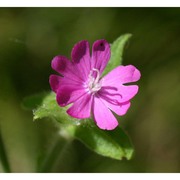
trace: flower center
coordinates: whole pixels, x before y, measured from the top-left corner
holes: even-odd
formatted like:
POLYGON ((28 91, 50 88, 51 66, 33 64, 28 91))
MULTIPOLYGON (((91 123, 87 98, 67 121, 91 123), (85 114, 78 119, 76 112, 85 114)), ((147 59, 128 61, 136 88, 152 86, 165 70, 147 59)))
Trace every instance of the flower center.
POLYGON ((101 85, 99 81, 100 77, 100 73, 98 69, 93 68, 90 72, 88 80, 88 90, 93 93, 97 92, 98 91, 101 89, 101 85), (96 74, 96 78, 93 77, 93 72, 94 72, 98 73, 96 74))

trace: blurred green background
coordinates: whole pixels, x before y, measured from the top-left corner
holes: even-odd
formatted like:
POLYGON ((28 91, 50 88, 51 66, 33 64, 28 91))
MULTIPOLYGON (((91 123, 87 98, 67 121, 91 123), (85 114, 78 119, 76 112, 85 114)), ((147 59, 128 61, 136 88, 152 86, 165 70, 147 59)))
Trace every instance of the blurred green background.
MULTIPOLYGON (((36 93, 50 90, 48 79, 50 74, 54 73, 50 66, 51 61, 54 56, 60 54, 70 57, 71 49, 75 43, 81 40, 86 39, 92 44, 95 40, 103 38, 112 43, 120 34, 130 33, 134 34, 125 50, 123 65, 133 64, 142 72, 142 78, 138 83, 140 87, 139 94, 132 100, 132 106, 126 115, 121 118, 120 125, 124 128, 131 138, 134 145, 135 151, 134 157, 130 161, 124 160, 120 161, 107 158, 100 156, 89 150, 82 144, 76 140, 64 148, 64 153, 60 160, 57 159, 55 164, 50 168, 44 167, 44 172, 180 172, 180 117, 179 113, 180 109, 180 8, 0 8, 0 139, 1 147, 0 172, 4 171, 1 162, 5 160, 9 165, 6 166, 6 171, 17 172, 38 172, 41 164, 42 160, 52 149, 55 143, 57 136, 57 129, 53 122, 46 120, 32 121, 32 112, 22 109, 21 104, 24 97, 36 93)), ((60 147, 55 147, 57 152, 60 147)))

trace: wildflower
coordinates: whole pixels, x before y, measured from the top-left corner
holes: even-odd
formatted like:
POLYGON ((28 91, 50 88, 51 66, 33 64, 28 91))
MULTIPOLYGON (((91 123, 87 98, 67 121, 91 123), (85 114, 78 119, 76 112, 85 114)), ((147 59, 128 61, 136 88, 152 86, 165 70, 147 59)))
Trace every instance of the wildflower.
POLYGON ((117 120, 111 111, 115 112, 119 116, 125 115, 130 106, 130 100, 137 94, 138 90, 138 85, 124 85, 127 83, 135 82, 139 80, 141 75, 139 71, 133 65, 121 66, 117 67, 102 78, 101 75, 107 64, 110 58, 111 53, 110 46, 106 40, 98 40, 94 42, 92 49, 92 54, 90 57, 90 50, 89 43, 84 40, 76 44, 72 50, 72 62, 65 57, 60 55, 55 57, 52 61, 51 65, 54 70, 58 72, 62 76, 55 75, 51 75, 49 80, 51 88, 56 94, 56 99, 59 106, 63 107, 68 105, 72 103, 72 105, 67 111, 68 114, 73 117, 79 119, 90 118, 92 113, 95 122, 99 128, 108 130, 112 130, 118 126, 118 122, 117 120))

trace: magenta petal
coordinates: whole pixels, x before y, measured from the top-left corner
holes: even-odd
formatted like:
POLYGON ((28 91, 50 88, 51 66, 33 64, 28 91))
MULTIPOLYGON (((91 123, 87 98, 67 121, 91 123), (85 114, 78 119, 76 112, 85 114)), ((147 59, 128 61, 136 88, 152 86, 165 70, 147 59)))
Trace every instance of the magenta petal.
POLYGON ((71 79, 75 81, 82 81, 81 74, 80 75, 74 66, 73 68, 72 62, 69 60, 64 56, 59 55, 59 56, 54 57, 51 63, 52 68, 59 73, 65 77, 71 79))
POLYGON ((108 108, 102 101, 101 98, 95 96, 94 98, 93 109, 92 109, 95 121, 97 125, 100 129, 108 130, 112 130, 118 126, 118 122, 112 113, 108 108))
POLYGON ((71 116, 75 118, 83 119, 84 118, 89 118, 90 116, 91 109, 92 103, 92 95, 90 94, 86 94, 88 93, 85 94, 82 96, 76 101, 74 103, 67 111, 67 113, 71 116))
POLYGON ((75 87, 76 90, 77 88, 79 89, 82 88, 80 89, 84 88, 84 86, 82 82, 81 81, 77 81, 74 79, 73 78, 73 77, 68 78, 59 76, 59 86, 66 86, 75 87), (70 79, 71 78, 73 79, 70 79))
POLYGON ((84 63, 85 58, 86 59, 87 59, 89 60, 85 62, 88 63, 87 65, 90 63, 88 62, 90 59, 90 50, 88 41, 84 40, 82 41, 81 41, 74 45, 74 48, 73 46, 71 57, 72 55, 72 61, 75 63, 80 63, 82 59, 84 63))
POLYGON ((50 75, 49 80, 50 85, 52 90, 55 92, 57 92, 57 91, 59 87, 60 76, 56 75, 50 75))
POLYGON ((113 87, 109 86, 103 86, 99 92, 98 93, 99 95, 105 99, 107 98, 112 100, 118 103, 123 103, 129 101, 131 99, 137 94, 138 90, 138 86, 136 85, 131 85, 127 86, 121 85, 116 84, 116 86, 114 85, 113 87))
POLYGON ((125 115, 130 107, 131 103, 129 101, 122 103, 117 103, 116 101, 106 98, 102 97, 101 99, 104 104, 110 109, 116 113, 117 115, 121 116, 125 115))
POLYGON ((78 81, 76 81, 72 79, 66 78, 61 76, 55 75, 50 75, 49 80, 50 85, 52 90, 55 92, 57 92, 58 89, 65 86, 72 89, 72 90, 75 89, 82 89, 84 88, 82 83, 78 81))
POLYGON ((71 57, 72 55, 72 61, 74 66, 84 79, 87 79, 90 71, 90 49, 88 41, 82 40, 84 41, 81 41, 76 44, 75 45, 72 50, 71 57))
POLYGON ((141 75, 139 70, 135 67, 133 65, 130 65, 126 66, 119 66, 107 74, 103 79, 102 83, 105 83, 106 87, 108 85, 126 84, 125 83, 135 82, 139 80, 141 75))
POLYGON ((139 87, 136 85, 132 85, 126 86, 122 85, 118 90, 121 95, 122 95, 121 102, 125 102, 131 100, 138 92, 139 87))
POLYGON ((106 40, 98 40, 96 41, 95 41, 93 45, 92 52, 91 67, 94 68, 98 69, 100 72, 101 75, 106 66, 110 58, 111 53, 110 48, 110 46, 106 40))
POLYGON ((65 56, 58 55, 60 56, 55 56, 52 61, 51 64, 52 68, 59 73, 63 75, 66 73, 68 73, 69 68, 71 65, 70 59, 69 61, 65 56))
POLYGON ((124 102, 126 103, 121 103, 118 105, 114 105, 110 103, 107 104, 108 107, 118 115, 121 116, 125 115, 130 107, 131 103, 129 102, 124 102))
POLYGON ((86 93, 84 89, 80 88, 79 88, 76 86, 63 86, 58 89, 56 98, 58 103, 61 107, 63 107, 69 104, 74 102, 86 93))

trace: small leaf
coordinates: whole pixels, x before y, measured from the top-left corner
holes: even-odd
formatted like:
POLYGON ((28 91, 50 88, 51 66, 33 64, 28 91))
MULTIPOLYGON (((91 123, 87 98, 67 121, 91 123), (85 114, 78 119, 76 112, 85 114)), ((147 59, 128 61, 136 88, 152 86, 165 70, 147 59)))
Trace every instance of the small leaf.
POLYGON ((81 126, 66 126, 67 131, 73 136, 79 140, 92 150, 101 155, 104 156, 119 160, 122 160, 122 158, 131 159, 132 156, 134 151, 128 136, 124 133, 124 131, 120 128, 119 127, 112 131, 103 131, 96 127, 89 127, 83 126, 79 125, 81 126))
POLYGON ((50 118, 59 122, 63 124, 74 124, 78 123, 78 120, 71 117, 67 115, 66 110, 69 108, 67 107, 59 107, 59 106, 56 101, 56 97, 54 92, 50 92, 52 93, 47 94, 44 98, 40 106, 34 110, 33 111, 33 115, 34 115, 33 119, 35 120, 45 118, 50 118))
POLYGON ((104 74, 106 74, 116 67, 122 64, 123 56, 123 54, 125 46, 132 35, 130 34, 126 34, 121 36, 113 42, 111 46, 111 57, 109 62, 104 72, 104 74))

